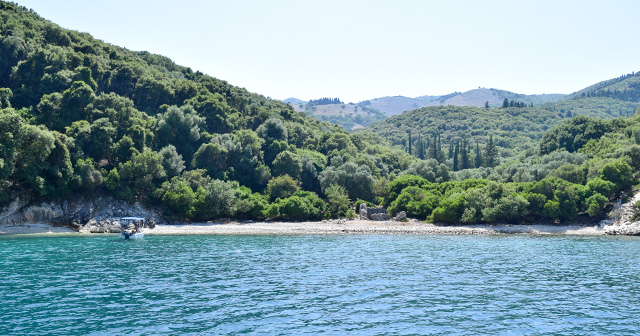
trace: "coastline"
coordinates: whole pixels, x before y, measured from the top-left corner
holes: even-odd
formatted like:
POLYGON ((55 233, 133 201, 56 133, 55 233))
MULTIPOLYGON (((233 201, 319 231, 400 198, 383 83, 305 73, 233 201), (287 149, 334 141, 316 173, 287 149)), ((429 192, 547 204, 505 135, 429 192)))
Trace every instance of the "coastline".
POLYGON ((61 227, 45 224, 36 223, 34 224, 12 225, 0 225, 0 236, 7 235, 40 234, 74 234, 79 232, 67 227, 61 227))
POLYGON ((217 235, 301 235, 334 234, 413 234, 436 235, 482 235, 505 234, 566 235, 604 235, 605 231, 595 225, 547 225, 543 224, 521 225, 511 225, 507 224, 495 225, 456 225, 448 226, 431 224, 414 220, 407 222, 355 220, 330 220, 319 222, 263 222, 199 223, 178 225, 172 224, 158 225, 153 229, 147 229, 144 234, 155 235, 204 235, 208 234, 217 235))
MULTIPOLYGON (((470 225, 454 225, 448 226, 431 224, 413 220, 406 222, 354 220, 329 220, 317 222, 247 222, 171 224, 158 224, 152 229, 145 229, 145 235, 300 235, 365 234, 386 234, 461 235, 529 234, 538 235, 569 235, 592 236, 606 235, 605 230, 596 225, 556 225, 542 224, 514 225, 507 224, 493 225, 484 224, 470 225)), ((0 235, 33 234, 68 234, 77 232, 69 228, 52 226, 47 224, 26 224, 15 226, 0 226, 0 235)))

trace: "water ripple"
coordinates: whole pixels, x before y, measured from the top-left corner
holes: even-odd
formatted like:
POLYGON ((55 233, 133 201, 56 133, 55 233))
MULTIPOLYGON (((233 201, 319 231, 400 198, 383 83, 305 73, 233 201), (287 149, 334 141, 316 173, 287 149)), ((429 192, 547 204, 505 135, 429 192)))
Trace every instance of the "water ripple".
POLYGON ((101 335, 238 335, 487 335, 631 335, 640 333, 637 320, 640 309, 640 239, 623 237, 453 236, 153 236, 141 241, 122 242, 111 236, 29 237, 0 237, 0 335, 61 335, 78 334, 101 335))

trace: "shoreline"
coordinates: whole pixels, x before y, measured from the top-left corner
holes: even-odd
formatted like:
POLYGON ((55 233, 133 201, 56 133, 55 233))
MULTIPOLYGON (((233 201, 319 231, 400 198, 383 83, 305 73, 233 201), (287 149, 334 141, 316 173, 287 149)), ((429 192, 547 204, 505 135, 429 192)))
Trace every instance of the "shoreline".
MULTIPOLYGON (((594 224, 577 225, 573 224, 561 225, 539 224, 505 224, 491 225, 487 224, 443 226, 426 223, 415 220, 407 222, 355 220, 328 220, 316 222, 240 222, 218 223, 213 222, 182 224, 158 224, 154 229, 145 229, 145 235, 305 235, 366 234, 412 234, 435 235, 485 235, 508 234, 556 235, 598 236, 606 234, 604 229, 594 224)), ((69 228, 52 226, 47 224, 26 224, 15 226, 0 226, 0 235, 37 234, 60 234, 79 233, 69 228)))

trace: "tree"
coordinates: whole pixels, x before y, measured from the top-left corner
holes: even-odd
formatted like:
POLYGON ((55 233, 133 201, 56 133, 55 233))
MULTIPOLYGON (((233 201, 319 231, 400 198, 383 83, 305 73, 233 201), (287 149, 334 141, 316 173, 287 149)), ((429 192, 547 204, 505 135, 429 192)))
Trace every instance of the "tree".
POLYGON ((483 160, 481 152, 479 146, 479 144, 476 140, 475 156, 474 161, 475 168, 479 168, 482 166, 483 162, 483 160))
POLYGON ((8 108, 12 107, 10 101, 13 96, 11 89, 7 88, 0 88, 0 109, 8 108))
POLYGON ((197 152, 193 155, 193 159, 190 166, 197 169, 203 169, 207 170, 208 174, 217 178, 224 178, 224 174, 228 167, 229 151, 221 145, 217 143, 213 143, 209 142, 201 145, 197 152))
POLYGON ((434 159, 429 159, 413 162, 409 167, 404 173, 404 174, 420 176, 430 182, 434 182, 438 183, 445 182, 450 180, 450 172, 448 167, 443 163, 439 163, 434 159))
POLYGON ((109 173, 105 182, 108 189, 116 194, 117 197, 132 202, 146 198, 162 180, 166 177, 166 173, 162 165, 163 158, 159 153, 149 150, 135 154, 129 161, 119 164, 117 168, 113 168, 109 173))
POLYGON ((301 161, 297 155, 292 152, 287 150, 282 152, 277 155, 272 164, 272 175, 277 176, 288 175, 295 180, 300 180, 300 176, 302 171, 302 165, 301 161))
POLYGON ((160 150, 158 154, 163 157, 162 164, 168 177, 172 177, 180 174, 185 168, 185 162, 182 158, 182 156, 178 154, 176 148, 172 145, 168 145, 160 150))
POLYGON ((506 98, 505 98, 502 105, 502 108, 508 108, 510 104, 509 105, 509 100, 506 98))
POLYGON ((262 124, 257 128, 256 132, 259 136, 265 140, 267 145, 276 140, 278 140, 286 142, 288 139, 288 132, 282 120, 276 117, 271 117, 262 124))
POLYGON ((200 117, 191 106, 186 105, 179 108, 176 106, 171 106, 162 114, 158 115, 158 122, 155 130, 158 149, 170 145, 174 145, 178 153, 183 157, 186 162, 191 162, 194 154, 200 145, 199 141, 201 136, 200 128, 204 123, 204 118, 200 117))
POLYGON ((408 216, 415 217, 423 219, 427 218, 438 205, 441 195, 432 193, 431 191, 427 191, 417 186, 409 186, 411 187, 404 188, 400 194, 391 204, 389 208, 389 212, 394 215, 401 211, 406 211, 408 216))
POLYGON ((615 190, 622 190, 630 187, 633 181, 633 169, 624 161, 620 160, 616 160, 611 162, 606 163, 599 171, 600 177, 604 180, 609 181, 615 184, 616 188, 615 190))
POLYGON ((297 181, 293 180, 289 175, 283 175, 271 179, 268 183, 266 192, 270 197, 271 200, 275 200, 279 198, 285 198, 291 196, 292 194, 300 189, 297 181))
POLYGON ((73 122, 77 120, 87 119, 85 110, 95 98, 95 94, 89 85, 82 81, 75 81, 69 89, 65 90, 62 96, 61 105, 61 109, 65 111, 64 115, 61 115, 60 118, 56 124, 54 129, 62 131, 62 127, 70 125, 73 122))
POLYGON ((17 135, 19 147, 16 152, 15 163, 15 172, 17 178, 28 182, 35 190, 40 192, 44 186, 44 180, 40 175, 48 166, 47 158, 51 152, 55 147, 55 137, 53 133, 42 127, 25 124, 21 126, 17 135))
POLYGON ((459 163, 459 159, 460 145, 458 141, 455 146, 454 152, 453 155, 453 170, 456 171, 460 170, 459 163))
POLYGON ((469 156, 469 145, 465 139, 462 143, 460 154, 460 169, 463 169, 462 170, 471 168, 471 166, 469 156))
POLYGON ((214 218, 229 217, 234 216, 236 212, 237 195, 236 190, 240 186, 234 181, 227 182, 215 179, 208 184, 206 188, 202 188, 198 190, 197 195, 196 208, 195 217, 202 220, 209 220, 214 218))
POLYGON ((497 164, 498 155, 498 151, 496 145, 494 144, 492 135, 491 135, 487 144, 485 147, 484 160, 484 166, 487 167, 495 167, 497 164))
POLYGON ((369 167, 365 165, 359 166, 355 163, 350 161, 345 163, 340 160, 328 167, 319 175, 318 179, 323 191, 335 184, 346 188, 349 195, 350 199, 356 199, 371 200, 373 197, 373 187, 375 180, 369 167))
POLYGON ((350 209, 350 201, 348 197, 348 194, 345 188, 336 184, 329 186, 325 191, 325 195, 327 196, 327 207, 325 217, 328 218, 335 218, 346 217, 350 209))
POLYGON ((95 162, 90 158, 85 159, 87 160, 78 159, 75 165, 74 174, 71 179, 70 184, 71 188, 75 190, 79 190, 83 192, 91 193, 99 186, 103 183, 103 178, 99 171, 95 168, 95 162))

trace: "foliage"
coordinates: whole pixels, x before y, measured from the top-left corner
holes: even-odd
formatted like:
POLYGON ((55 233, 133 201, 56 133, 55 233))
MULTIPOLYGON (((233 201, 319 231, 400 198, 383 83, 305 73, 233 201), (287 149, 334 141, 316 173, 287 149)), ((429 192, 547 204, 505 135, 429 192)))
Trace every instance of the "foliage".
POLYGON ((289 197, 285 198, 277 199, 277 201, 269 205, 267 212, 267 217, 275 219, 298 220, 316 220, 321 219, 325 206, 325 204, 315 193, 302 191, 298 191, 289 197))
POLYGON ((346 189, 343 187, 335 184, 328 187, 325 191, 327 198, 327 203, 325 217, 328 218, 337 218, 346 217, 348 213, 351 208, 350 203, 346 189))
MULTIPOLYGON (((0 1, 0 206, 22 194, 37 200, 63 200, 73 193, 108 193, 128 201, 159 205, 167 217, 178 220, 210 220, 223 217, 235 218, 303 220, 352 215, 349 199, 385 204, 393 213, 404 210, 412 216, 448 223, 458 223, 569 219, 581 215, 600 216, 619 191, 628 190, 640 171, 640 117, 610 118, 631 115, 638 102, 638 76, 634 74, 598 84, 565 100, 534 107, 523 107, 518 96, 506 108, 426 107, 386 119, 365 130, 349 133, 335 125, 319 122, 285 104, 178 65, 163 56, 131 51, 95 39, 88 34, 64 29, 15 4, 0 1), (580 115, 596 116, 606 120, 587 118, 580 115)), ((359 118, 380 116, 363 104, 354 107, 350 122, 361 124, 359 118)))
POLYGON ((298 182, 296 181, 287 174, 270 179, 267 186, 266 194, 269 195, 271 200, 275 200, 279 198, 285 198, 290 196, 294 193, 300 189, 298 182))

